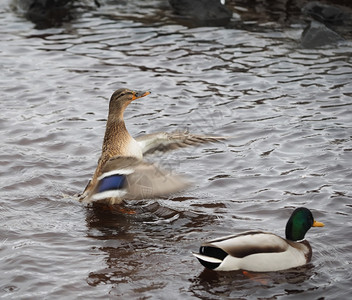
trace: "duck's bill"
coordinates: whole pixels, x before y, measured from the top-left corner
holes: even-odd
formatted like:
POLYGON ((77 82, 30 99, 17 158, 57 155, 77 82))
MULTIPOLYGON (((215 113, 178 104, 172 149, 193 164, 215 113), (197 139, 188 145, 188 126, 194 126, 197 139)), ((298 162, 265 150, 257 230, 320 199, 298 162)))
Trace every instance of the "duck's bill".
POLYGON ((134 93, 132 99, 133 100, 135 100, 141 98, 150 94, 150 92, 148 91, 137 91, 135 92, 134 93))
POLYGON ((314 220, 313 225, 311 226, 316 227, 324 227, 325 226, 324 223, 320 222, 314 220))

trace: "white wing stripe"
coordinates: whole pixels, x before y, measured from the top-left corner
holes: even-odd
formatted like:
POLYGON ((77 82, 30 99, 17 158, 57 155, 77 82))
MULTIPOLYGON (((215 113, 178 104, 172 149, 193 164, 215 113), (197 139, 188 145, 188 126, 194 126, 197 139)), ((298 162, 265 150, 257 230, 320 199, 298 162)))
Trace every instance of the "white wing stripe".
POLYGON ((194 256, 202 260, 206 261, 210 263, 220 263, 218 264, 222 263, 222 260, 208 256, 196 253, 192 253, 194 256))
POLYGON ((97 193, 91 196, 91 199, 95 201, 100 200, 102 200, 108 198, 121 198, 127 194, 127 191, 125 190, 115 190, 111 191, 107 191, 99 193, 97 193))
POLYGON ((104 173, 96 179, 100 180, 104 178, 107 177, 114 175, 129 175, 133 173, 134 171, 134 169, 118 169, 114 170, 107 172, 104 173))

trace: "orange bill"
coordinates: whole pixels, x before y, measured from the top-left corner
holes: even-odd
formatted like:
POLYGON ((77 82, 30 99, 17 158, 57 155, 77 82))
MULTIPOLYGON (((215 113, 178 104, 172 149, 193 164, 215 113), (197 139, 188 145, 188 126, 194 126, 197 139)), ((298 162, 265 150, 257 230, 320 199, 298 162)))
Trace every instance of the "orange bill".
POLYGON ((148 91, 137 91, 135 92, 134 93, 132 99, 133 100, 135 100, 141 98, 150 94, 150 92, 148 91))
POLYGON ((325 226, 324 223, 316 221, 315 219, 312 226, 313 227, 324 227, 325 226))

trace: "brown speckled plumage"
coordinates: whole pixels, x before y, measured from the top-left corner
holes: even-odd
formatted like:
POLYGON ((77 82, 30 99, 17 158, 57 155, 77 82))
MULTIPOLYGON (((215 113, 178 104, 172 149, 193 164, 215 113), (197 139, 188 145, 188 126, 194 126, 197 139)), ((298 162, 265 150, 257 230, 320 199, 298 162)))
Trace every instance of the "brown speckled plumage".
POLYGON ((105 198, 110 203, 120 203, 122 195, 132 199, 139 198, 146 192, 141 192, 148 190, 148 197, 156 196, 177 191, 186 187, 189 184, 179 176, 164 171, 149 163, 142 161, 143 155, 153 153, 158 151, 162 152, 178 148, 223 140, 226 138, 200 135, 194 135, 187 132, 183 132, 165 133, 161 132, 153 134, 149 134, 135 139, 128 133, 124 120, 124 112, 127 106, 134 100, 150 94, 149 92, 137 92, 126 89, 119 89, 113 93, 110 99, 108 116, 101 154, 97 167, 92 178, 80 198, 80 201, 87 202, 94 202, 96 199, 101 200, 106 195, 114 195, 115 199, 105 198), (116 170, 110 171, 109 176, 115 176, 116 183, 113 179, 105 179, 107 170, 113 166, 116 170), (132 173, 124 175, 119 179, 118 170, 124 172, 123 168, 127 168, 132 173), (107 187, 108 191, 98 187, 101 181, 105 181, 104 188, 107 187), (127 167, 123 160, 125 159, 129 163, 127 167), (117 180, 121 180, 119 186, 117 180), (137 180, 139 185, 133 182, 137 180))

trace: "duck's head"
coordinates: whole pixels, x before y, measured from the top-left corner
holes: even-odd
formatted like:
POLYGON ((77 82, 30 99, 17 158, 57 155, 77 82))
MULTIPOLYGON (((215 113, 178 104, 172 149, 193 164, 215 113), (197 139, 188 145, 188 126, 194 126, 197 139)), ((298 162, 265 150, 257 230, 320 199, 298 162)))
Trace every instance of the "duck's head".
POLYGON ((125 88, 121 88, 121 89, 116 90, 112 95, 110 99, 109 108, 109 115, 111 114, 119 117, 122 116, 125 109, 131 102, 135 100, 150 94, 150 92, 148 91, 133 91, 125 88))
POLYGON ((307 231, 312 227, 322 227, 325 225, 321 222, 318 222, 314 220, 313 216, 310 210, 306 208, 302 207, 295 209, 288 221, 286 227, 286 239, 293 241, 296 241, 303 240, 307 231))

